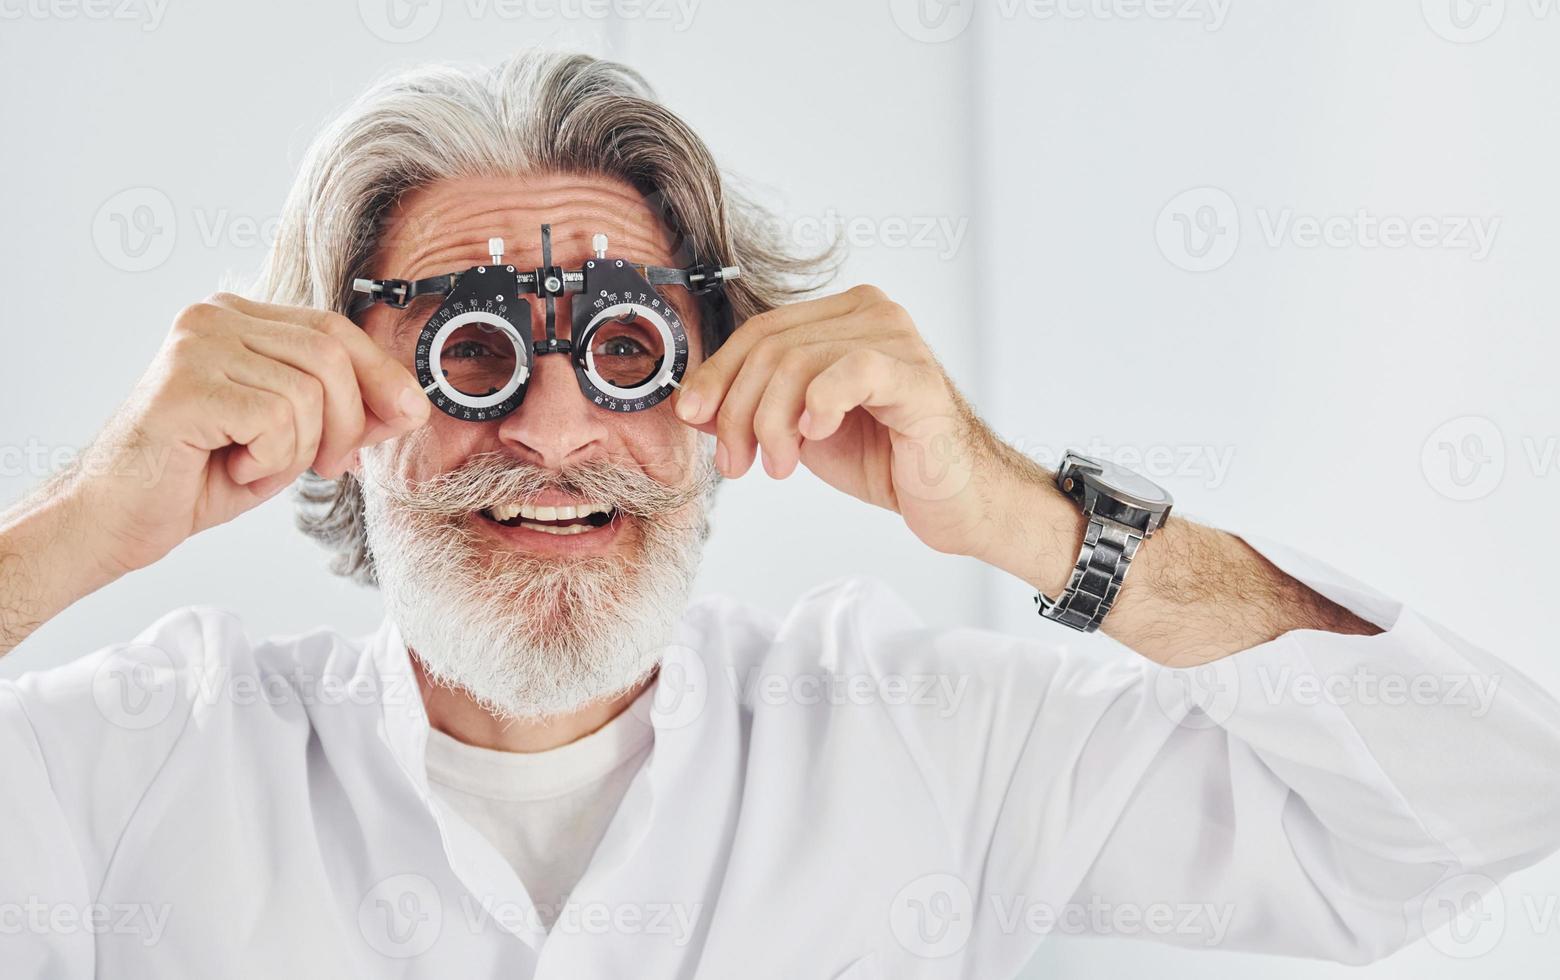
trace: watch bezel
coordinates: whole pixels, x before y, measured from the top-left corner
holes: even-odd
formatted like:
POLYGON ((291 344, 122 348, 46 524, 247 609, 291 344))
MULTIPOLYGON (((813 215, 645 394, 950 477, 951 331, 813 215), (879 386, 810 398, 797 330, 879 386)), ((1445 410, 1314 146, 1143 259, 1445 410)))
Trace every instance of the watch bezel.
POLYGON ((1111 480, 1112 472, 1126 469, 1111 461, 1092 458, 1070 451, 1065 454, 1057 475, 1057 485, 1062 491, 1080 502, 1086 514, 1116 521, 1138 530, 1147 537, 1162 526, 1172 509, 1174 501, 1168 491, 1139 474, 1131 473, 1135 478, 1149 483, 1159 490, 1163 500, 1152 500, 1111 480))

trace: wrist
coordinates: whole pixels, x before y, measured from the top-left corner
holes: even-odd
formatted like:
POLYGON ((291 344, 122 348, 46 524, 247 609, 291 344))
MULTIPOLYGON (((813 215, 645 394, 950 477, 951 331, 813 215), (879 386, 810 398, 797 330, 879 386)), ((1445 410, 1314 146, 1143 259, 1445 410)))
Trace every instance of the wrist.
POLYGON ((119 564, 114 557, 98 512, 77 480, 65 475, 50 482, 16 507, 0 515, 0 552, 24 563, 37 598, 57 601, 60 608, 114 581, 132 569, 119 564))
POLYGON ((994 520, 988 522, 989 531, 974 557, 1021 579, 1041 593, 1054 596, 1065 587, 1083 541, 1087 522, 1077 504, 1057 489, 1054 474, 1032 464, 1009 476, 995 497, 994 520))

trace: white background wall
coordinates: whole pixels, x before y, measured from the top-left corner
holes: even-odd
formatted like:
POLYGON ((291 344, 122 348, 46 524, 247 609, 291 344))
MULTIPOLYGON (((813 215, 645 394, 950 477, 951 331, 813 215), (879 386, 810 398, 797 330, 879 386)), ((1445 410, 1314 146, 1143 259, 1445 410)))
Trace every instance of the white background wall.
MULTIPOLYGON (((1560 462, 1555 295, 1560 3, 1532 0, 1265 3, 1217 0, 871 0, 865 3, 620 0, 449 0, 239 4, 174 0, 0 0, 0 278, 9 288, 0 407, 0 501, 13 501, 87 440, 133 384, 180 307, 255 269, 300 153, 318 126, 374 76, 425 59, 492 62, 526 43, 561 43, 635 64, 802 236, 849 219, 853 250, 841 284, 874 281, 909 308, 961 386, 1001 433, 1048 464, 1070 445, 1113 454, 1167 483, 1186 513, 1293 542, 1416 605, 1560 691, 1551 624, 1560 462), (1393 223, 1418 222, 1422 243, 1382 244, 1393 223), (1494 235, 1479 248, 1465 224, 1494 235)), ((1038 631, 1024 586, 972 563, 929 554, 895 523, 802 475, 779 485, 758 471, 724 490, 703 583, 779 610, 808 585, 858 571, 888 579, 933 621, 1038 631)), ((327 624, 366 631, 379 617, 374 595, 331 579, 280 499, 78 604, 0 663, 0 677, 51 665, 128 636, 174 605, 213 602, 242 612, 256 636, 327 624)), ((1509 878, 1483 929, 1503 930, 1485 955, 1447 941, 1417 946, 1367 971, 1381 977, 1550 977, 1560 956, 1560 860, 1509 878)), ((1327 977, 1342 967, 1232 956, 1199 957, 1137 942, 1053 941, 1030 974, 1327 977)))

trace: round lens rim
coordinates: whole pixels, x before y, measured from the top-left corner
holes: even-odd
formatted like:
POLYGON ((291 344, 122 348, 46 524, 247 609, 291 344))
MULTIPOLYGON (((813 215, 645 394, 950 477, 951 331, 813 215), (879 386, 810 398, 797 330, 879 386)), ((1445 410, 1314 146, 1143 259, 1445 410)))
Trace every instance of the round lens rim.
POLYGON ((522 339, 513 324, 498 315, 482 310, 470 310, 453 316, 439 327, 428 343, 429 377, 447 399, 462 407, 479 411, 493 408, 505 402, 529 380, 529 342, 522 339), (476 396, 460 391, 448 382, 442 368, 442 352, 444 344, 455 331, 472 323, 485 323, 495 326, 511 342, 516 354, 516 368, 509 381, 496 392, 483 396, 476 396))
POLYGON ((667 387, 675 368, 676 334, 670 324, 660 311, 641 303, 625 301, 608 306, 594 315, 581 333, 577 349, 581 355, 580 362, 592 385, 603 395, 625 402, 634 401, 667 387), (630 311, 650 322, 660 337, 662 350, 660 366, 647 380, 631 388, 623 388, 608 381, 595 366, 591 345, 596 333, 607 320, 615 319, 630 311))

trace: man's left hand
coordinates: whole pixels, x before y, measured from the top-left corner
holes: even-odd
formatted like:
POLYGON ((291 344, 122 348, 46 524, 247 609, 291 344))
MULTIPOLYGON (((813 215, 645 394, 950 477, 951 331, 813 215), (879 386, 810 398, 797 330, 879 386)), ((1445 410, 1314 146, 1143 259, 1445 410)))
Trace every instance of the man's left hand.
POLYGON ((676 413, 687 423, 718 438, 717 467, 727 478, 746 474, 760 449, 765 470, 774 478, 787 478, 800 463, 830 485, 867 502, 898 512, 921 541, 941 552, 978 555, 1024 469, 969 408, 927 346, 908 313, 873 286, 862 285, 845 292, 768 311, 745 321, 715 354, 691 371, 676 399, 676 413))

